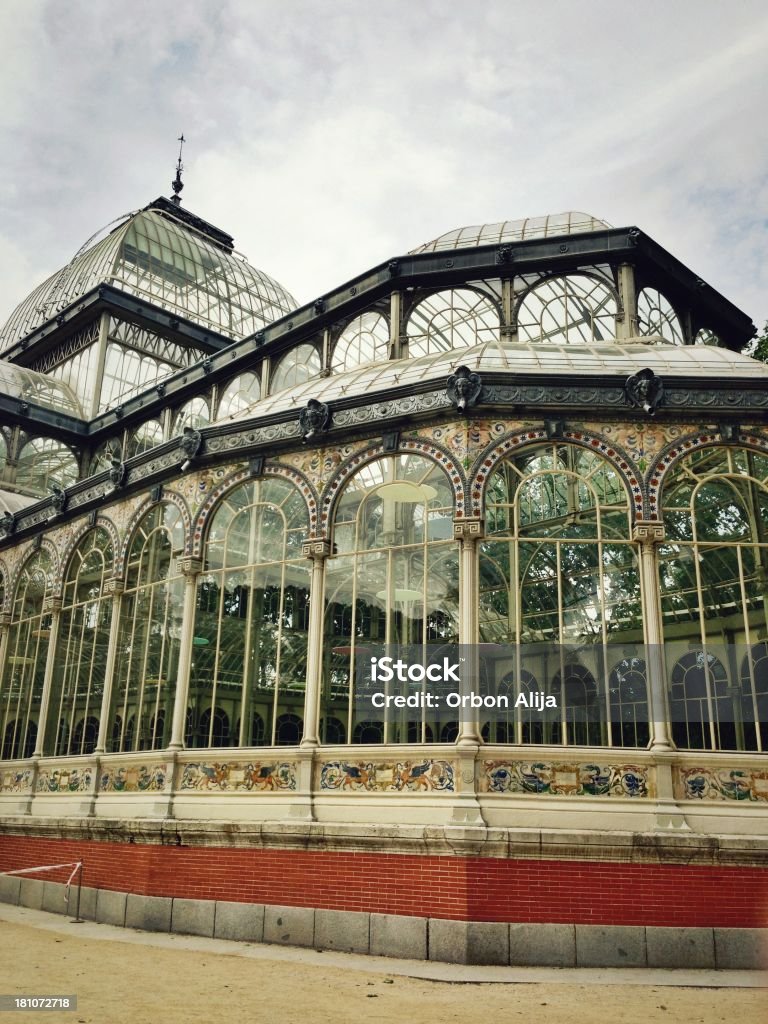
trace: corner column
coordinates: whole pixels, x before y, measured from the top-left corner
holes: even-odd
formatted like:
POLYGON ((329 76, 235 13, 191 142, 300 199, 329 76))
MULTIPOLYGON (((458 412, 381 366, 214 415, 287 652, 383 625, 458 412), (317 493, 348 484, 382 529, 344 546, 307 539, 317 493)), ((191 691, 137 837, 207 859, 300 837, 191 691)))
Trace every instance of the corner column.
POLYGON ((97 742, 95 753, 98 755, 106 752, 106 743, 110 712, 119 636, 120 620, 122 605, 122 595, 125 588, 124 581, 119 578, 114 578, 105 582, 104 593, 111 596, 112 603, 109 638, 104 680, 101 709, 97 742))
POLYGON ((646 636, 649 719, 651 740, 650 750, 654 757, 656 780, 655 828, 659 830, 688 830, 689 826, 675 798, 673 772, 677 758, 671 738, 666 695, 666 669, 663 656, 663 629, 658 580, 657 545, 665 539, 664 525, 657 522, 636 522, 632 538, 639 545, 640 557, 641 587, 646 636))
MULTIPOLYGON (((462 680, 465 686, 469 682, 472 688, 479 687, 480 668, 478 651, 479 631, 478 603, 479 587, 479 572, 477 545, 484 537, 484 520, 479 518, 454 519, 454 536, 460 543, 459 614, 459 644, 469 649, 462 652, 467 658, 467 676, 462 680)), ((468 718, 465 713, 459 723, 458 743, 476 745, 481 742, 479 719, 473 714, 468 718)))
POLYGON ((634 267, 628 263, 621 263, 618 268, 618 278, 619 294, 621 301, 622 311, 617 317, 617 336, 620 340, 638 336, 639 330, 637 303, 637 297, 634 267))
POLYGON ((310 589, 310 608, 305 698, 304 729, 301 747, 316 747, 319 743, 318 733, 322 676, 322 658, 324 603, 324 572, 325 562, 331 553, 331 545, 329 540, 317 539, 304 542, 302 546, 303 555, 312 560, 312 571, 310 589))
POLYGON ((203 563, 201 559, 184 556, 178 560, 179 569, 184 577, 184 593, 180 644, 171 739, 169 745, 170 750, 184 750, 184 737, 194 632, 197 578, 202 570, 203 563))
POLYGON ((36 746, 33 757, 37 758, 43 756, 43 752, 54 669, 62 603, 61 598, 48 598, 44 607, 44 613, 51 613, 50 640, 48 647, 39 715, 36 746))

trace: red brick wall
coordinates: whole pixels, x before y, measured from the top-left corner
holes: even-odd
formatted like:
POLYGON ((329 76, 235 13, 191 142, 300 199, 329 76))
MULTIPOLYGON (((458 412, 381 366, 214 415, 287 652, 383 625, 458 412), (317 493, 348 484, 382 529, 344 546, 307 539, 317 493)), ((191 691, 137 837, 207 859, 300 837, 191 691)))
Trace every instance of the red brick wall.
MULTIPOLYGON (((0 836, 0 870, 83 859, 85 885, 148 895, 275 904, 465 920, 490 921, 728 927, 768 927, 768 870, 751 867, 719 867, 675 865, 636 865, 608 862, 546 861, 292 850, 205 848, 0 836)), ((27 876, 64 882, 70 871, 27 876)))

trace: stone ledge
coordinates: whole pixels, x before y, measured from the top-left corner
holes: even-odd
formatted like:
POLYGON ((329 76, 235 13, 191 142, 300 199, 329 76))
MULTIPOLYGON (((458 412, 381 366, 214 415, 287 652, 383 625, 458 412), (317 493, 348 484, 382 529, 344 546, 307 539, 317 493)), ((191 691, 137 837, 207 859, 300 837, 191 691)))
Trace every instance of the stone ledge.
POLYGON ((644 864, 677 864, 711 866, 765 867, 768 857, 768 836, 713 836, 694 833, 655 833, 605 830, 513 828, 443 825, 387 825, 301 821, 257 823, 215 820, 76 818, 39 819, 19 816, 0 820, 0 841, 3 835, 45 839, 59 839, 155 845, 257 849, 290 849, 440 856, 450 856, 524 860, 593 861, 644 864))
MULTIPOLYGON (((408 959, 479 965, 574 967, 643 967, 768 970, 768 929, 734 928, 697 928, 477 922, 304 908, 144 896, 82 887, 81 916, 98 922, 147 930, 204 935, 244 942, 269 942, 408 959)), ((62 883, 38 882, 34 885, 0 885, 0 902, 66 913, 62 883)), ((75 886, 69 913, 74 915, 75 886)))

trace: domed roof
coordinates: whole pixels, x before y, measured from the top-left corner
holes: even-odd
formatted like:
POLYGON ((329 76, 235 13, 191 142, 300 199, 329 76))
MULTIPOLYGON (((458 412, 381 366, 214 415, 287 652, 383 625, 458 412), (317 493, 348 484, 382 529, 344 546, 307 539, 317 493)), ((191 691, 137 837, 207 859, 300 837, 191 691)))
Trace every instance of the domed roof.
POLYGON ((447 232, 430 241, 411 250, 411 254, 510 242, 588 232, 612 227, 607 222, 584 212, 570 211, 561 214, 544 216, 462 227, 447 232))
POLYGON ((4 350, 98 285, 107 283, 169 310, 185 318, 235 339, 243 338, 298 307, 295 299, 277 281, 251 266, 234 251, 230 236, 166 199, 159 199, 142 210, 130 215, 100 241, 89 239, 68 264, 37 287, 13 312, 0 333, 0 350, 4 350))
POLYGON ((390 392, 393 388, 430 380, 442 382, 460 365, 484 372, 513 373, 517 376, 550 374, 575 378, 592 375, 624 378, 649 366, 665 378, 698 376, 723 381, 760 377, 768 383, 768 365, 745 355, 722 348, 704 345, 682 346, 671 344, 658 335, 617 342, 563 345, 493 341, 466 348, 460 348, 411 359, 382 361, 361 366, 324 378, 315 377, 293 387, 267 396, 217 421, 225 423, 302 408, 311 397, 326 403, 347 396, 390 392))

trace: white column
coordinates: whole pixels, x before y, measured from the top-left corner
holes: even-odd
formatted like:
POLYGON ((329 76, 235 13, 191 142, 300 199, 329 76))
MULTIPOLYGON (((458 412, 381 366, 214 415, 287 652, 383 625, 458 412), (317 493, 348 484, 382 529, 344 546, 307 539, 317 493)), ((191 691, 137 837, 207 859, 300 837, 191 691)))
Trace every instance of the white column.
POLYGON ((390 359, 397 359, 401 357, 400 324, 402 313, 402 294, 398 291, 393 291, 390 296, 390 322, 389 355, 390 359))
POLYGON ((36 746, 33 757, 41 757, 43 751, 54 668, 62 602, 60 598, 48 598, 44 612, 51 612, 50 634, 41 699, 36 746))
POLYGON ((651 737, 651 750, 673 750, 668 721, 666 693, 666 674, 663 653, 663 630, 659 590, 659 580, 656 553, 656 545, 664 540, 664 526, 659 523, 637 522, 634 528, 634 540, 639 544, 642 603, 648 659, 646 666, 651 737))
POLYGON ((119 637, 120 618, 124 583, 122 579, 110 579, 105 586, 105 593, 112 595, 112 604, 109 640, 103 685, 103 690, 97 742, 95 754, 103 754, 106 750, 107 731, 110 724, 109 719, 119 637))
MULTIPOLYGON (((479 633, 478 605, 479 599, 479 570, 477 544, 484 536, 484 521, 479 518, 454 519, 454 536, 460 542, 459 615, 459 641, 462 646, 469 646, 471 652, 469 664, 464 667, 462 683, 464 687, 480 691, 480 667, 478 651, 479 633)), ((459 744, 477 744, 481 742, 480 723, 474 712, 469 715, 466 709, 462 709, 457 740, 459 744)))
POLYGON ((621 263, 618 269, 618 279, 619 291, 623 312, 617 316, 617 337, 621 339, 635 337, 639 334, 636 286, 633 265, 626 263, 621 263))
POLYGON ((108 343, 109 323, 109 313, 103 312, 100 319, 97 359, 97 363, 93 383, 93 396, 90 414, 92 418, 96 417, 100 410, 103 387, 103 381, 108 343))
POLYGON ((310 595, 310 606, 303 737, 301 743, 302 747, 314 747, 320 742, 318 733, 322 679, 322 663, 324 608, 324 571, 325 561, 331 552, 330 542, 326 540, 311 540, 303 544, 302 551, 305 556, 312 559, 312 573, 310 595))
POLYGON ((184 739, 195 622, 197 577, 202 570, 202 560, 185 556, 179 559, 179 567, 184 577, 184 592, 181 633, 176 685, 171 739, 169 745, 170 750, 184 750, 184 739))

